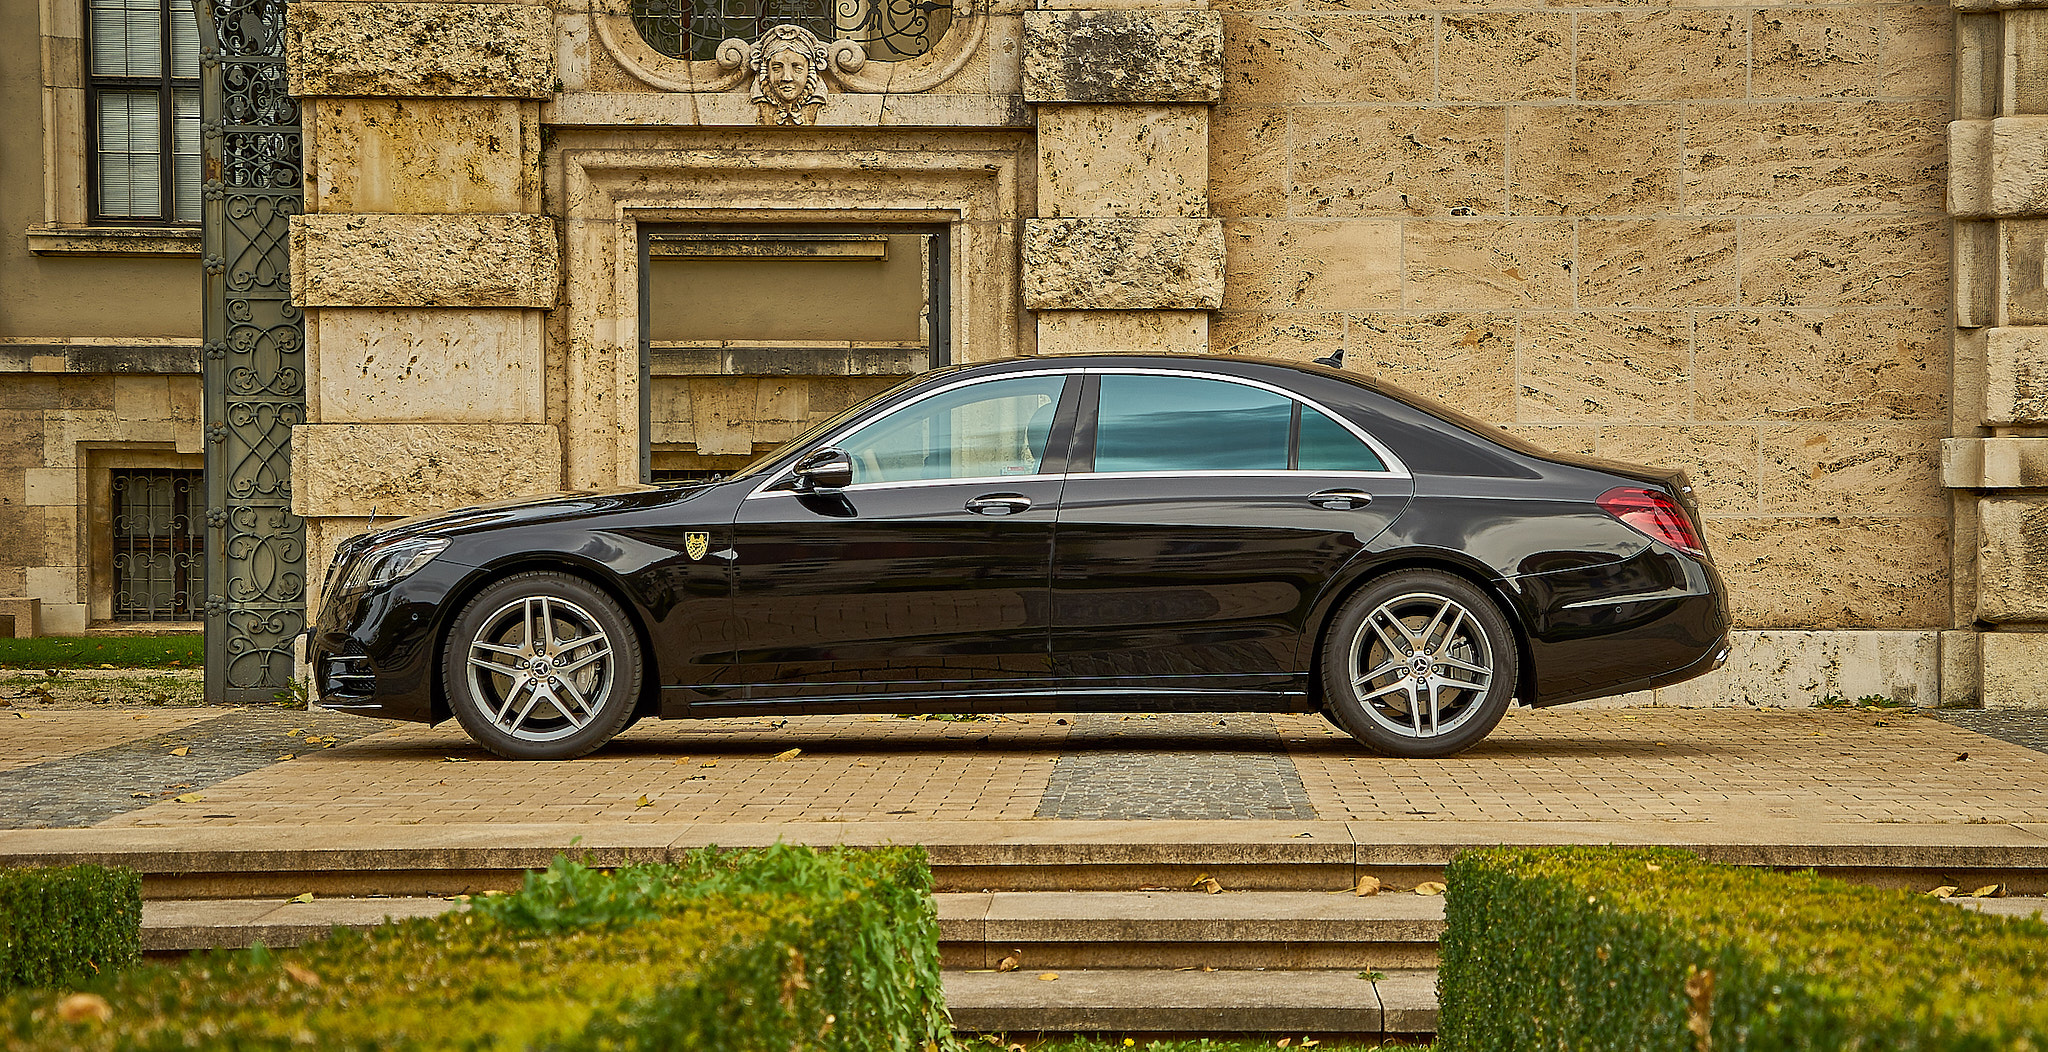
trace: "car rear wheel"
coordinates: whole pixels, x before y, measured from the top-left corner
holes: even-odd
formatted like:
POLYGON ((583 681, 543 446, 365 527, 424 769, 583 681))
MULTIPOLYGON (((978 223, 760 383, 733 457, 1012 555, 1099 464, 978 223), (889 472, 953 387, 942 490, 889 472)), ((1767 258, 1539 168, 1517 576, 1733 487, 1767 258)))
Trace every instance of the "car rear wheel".
POLYGON ((1329 719, 1371 749, 1385 755, 1410 758, 1432 758, 1452 755, 1480 741, 1496 726, 1514 696, 1518 665, 1516 638, 1504 615, 1490 597, 1466 580, 1437 570, 1398 571, 1371 582, 1353 596, 1330 624, 1324 642, 1322 672, 1329 719))
POLYGON ((444 682, 454 715, 472 738, 497 755, 518 759, 566 759, 592 752, 629 724, 640 691, 642 664, 638 639, 626 614, 608 595, 580 578, 556 572, 532 572, 515 575, 490 585, 466 605, 453 624, 443 662, 444 682))

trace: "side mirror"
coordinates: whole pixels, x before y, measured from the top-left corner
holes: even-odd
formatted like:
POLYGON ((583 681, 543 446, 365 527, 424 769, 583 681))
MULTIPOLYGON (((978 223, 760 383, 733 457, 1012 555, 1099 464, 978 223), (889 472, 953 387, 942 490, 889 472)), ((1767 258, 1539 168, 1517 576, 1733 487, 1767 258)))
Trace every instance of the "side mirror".
POLYGON ((792 470, 798 492, 825 492, 836 491, 852 484, 854 467, 847 451, 834 447, 825 447, 806 454, 792 470))

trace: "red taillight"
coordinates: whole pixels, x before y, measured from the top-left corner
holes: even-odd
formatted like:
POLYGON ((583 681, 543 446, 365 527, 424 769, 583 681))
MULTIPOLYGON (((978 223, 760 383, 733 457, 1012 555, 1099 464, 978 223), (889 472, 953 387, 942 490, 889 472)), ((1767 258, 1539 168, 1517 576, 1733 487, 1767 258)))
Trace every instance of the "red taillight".
POLYGON ((1682 508, 1663 493, 1642 488, 1618 487, 1603 494, 1595 501, 1599 507, 1633 529, 1674 548, 1698 556, 1705 556, 1704 546, 1690 518, 1682 508))

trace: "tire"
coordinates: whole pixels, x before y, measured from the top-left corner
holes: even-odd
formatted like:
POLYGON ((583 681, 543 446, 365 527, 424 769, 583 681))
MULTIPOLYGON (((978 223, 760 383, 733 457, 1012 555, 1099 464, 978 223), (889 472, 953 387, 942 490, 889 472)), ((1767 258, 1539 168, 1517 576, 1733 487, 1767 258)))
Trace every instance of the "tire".
POLYGON ((527 572, 492 583, 469 602, 454 621, 442 659, 443 679, 452 712, 475 742, 499 756, 515 759, 567 759, 588 754, 612 738, 630 722, 640 694, 643 661, 633 622, 608 595, 581 578, 557 572, 527 572))
POLYGON ((1378 754, 1406 758, 1438 758, 1453 755, 1479 742, 1498 724, 1515 694, 1519 658, 1516 636, 1497 604, 1482 590, 1462 578, 1441 571, 1419 569, 1394 572, 1368 583, 1345 603, 1326 629, 1321 662, 1327 714, 1331 721, 1378 754))

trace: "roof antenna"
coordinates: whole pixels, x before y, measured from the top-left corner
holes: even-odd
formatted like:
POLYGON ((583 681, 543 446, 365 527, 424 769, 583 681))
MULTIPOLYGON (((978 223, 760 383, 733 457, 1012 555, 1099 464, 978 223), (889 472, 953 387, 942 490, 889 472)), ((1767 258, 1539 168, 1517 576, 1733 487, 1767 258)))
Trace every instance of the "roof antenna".
POLYGON ((1340 347, 1330 355, 1312 360, 1313 364, 1321 365, 1333 368, 1343 368, 1344 348, 1340 347))

